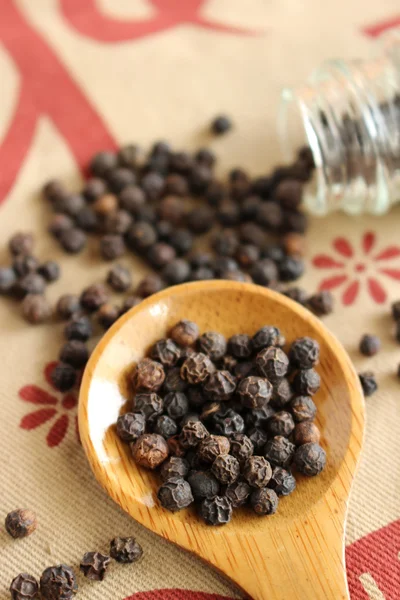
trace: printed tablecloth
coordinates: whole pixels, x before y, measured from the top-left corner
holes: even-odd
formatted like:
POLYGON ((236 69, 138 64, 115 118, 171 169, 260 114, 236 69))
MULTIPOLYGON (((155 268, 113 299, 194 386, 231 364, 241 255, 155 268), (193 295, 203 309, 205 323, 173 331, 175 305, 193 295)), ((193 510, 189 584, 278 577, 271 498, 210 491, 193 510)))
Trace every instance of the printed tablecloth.
MULTIPOLYGON (((78 187, 87 158, 97 150, 132 141, 145 145, 159 138, 170 140, 175 146, 190 149, 210 143, 220 158, 219 173, 239 164, 255 174, 262 173, 279 160, 275 123, 281 85, 302 82, 314 66, 328 57, 364 57, 371 52, 375 38, 400 23, 397 0, 346 1, 206 0, 0 0, 0 260, 6 262, 6 239, 13 230, 32 229, 39 233, 38 255, 61 259, 63 278, 49 290, 54 301, 63 291, 79 291, 85 284, 103 278, 108 267, 98 262, 92 247, 78 257, 63 256, 45 232, 49 216, 38 192, 48 178, 58 175, 78 187), (206 132, 209 121, 220 111, 232 116, 236 127, 228 136, 210 141, 206 132)), ((0 599, 7 599, 10 579, 23 570, 38 576, 47 565, 63 562, 77 566, 85 550, 107 550, 109 540, 116 535, 135 534, 145 547, 145 558, 139 565, 123 568, 115 563, 103 584, 80 580, 80 597, 95 600, 212 600, 241 597, 229 583, 203 564, 140 527, 107 498, 93 478, 76 435, 76 396, 55 392, 48 379, 62 336, 56 326, 26 327, 14 302, 0 301, 0 407, 1 484, 0 516, 21 505, 36 510, 40 524, 36 533, 27 539, 15 542, 0 529, 0 599)), ((391 300, 400 298, 400 271, 399 210, 381 218, 364 217, 353 219, 341 215, 312 220, 308 236, 307 271, 303 283, 310 291, 319 286, 335 292, 337 310, 325 321, 346 347, 358 367, 376 370, 380 391, 367 400, 367 430, 363 458, 352 493, 347 528, 347 569, 352 600, 398 600, 400 596, 400 459, 397 441, 400 429, 400 382, 396 376, 400 347, 394 340, 389 310, 391 300), (376 333, 382 337, 383 349, 374 359, 362 359, 357 350, 358 340, 364 332, 376 333)), ((143 263, 132 258, 136 280, 146 271, 143 263)))

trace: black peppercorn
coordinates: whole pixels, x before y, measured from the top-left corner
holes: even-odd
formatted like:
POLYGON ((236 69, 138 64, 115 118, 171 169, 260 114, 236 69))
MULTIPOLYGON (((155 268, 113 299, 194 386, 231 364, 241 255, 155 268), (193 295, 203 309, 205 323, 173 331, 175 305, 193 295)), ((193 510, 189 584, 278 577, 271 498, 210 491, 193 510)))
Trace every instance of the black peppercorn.
POLYGON ((59 356, 60 361, 69 364, 73 367, 77 369, 83 368, 86 364, 88 360, 89 356, 89 352, 87 347, 85 343, 81 341, 77 340, 71 340, 65 343, 61 349, 59 356))
POLYGON ((253 349, 256 351, 262 350, 264 348, 271 346, 278 346, 279 338, 281 334, 279 329, 273 326, 264 326, 255 333, 252 339, 253 349))
POLYGON ((188 461, 184 459, 176 456, 171 456, 161 465, 160 472, 160 477, 163 482, 167 481, 172 478, 185 478, 189 472, 189 466, 188 461))
POLYGON ((138 210, 145 204, 146 200, 145 194, 141 188, 135 185, 131 185, 124 188, 119 195, 119 200, 120 208, 124 210, 133 215, 136 215, 138 210))
POLYGON ((181 258, 173 260, 163 268, 162 273, 162 277, 171 285, 177 285, 186 281, 190 278, 191 271, 189 263, 185 260, 181 258))
POLYGON ((63 230, 60 234, 58 238, 62 248, 68 253, 73 254, 79 253, 85 246, 87 241, 87 237, 84 231, 80 229, 74 227, 63 230))
POLYGON ((205 426, 199 421, 190 421, 184 425, 180 434, 179 440, 183 448, 190 448, 198 446, 199 443, 207 437, 210 436, 205 426))
POLYGON ((103 226, 102 228, 104 232, 108 234, 121 235, 125 235, 131 226, 133 221, 133 219, 130 213, 124 210, 119 210, 112 213, 108 214, 104 220, 103 226))
POLYGON ((301 395, 310 396, 314 395, 319 389, 321 383, 319 374, 313 369, 307 369, 305 370, 301 370, 297 372, 293 380, 293 387, 297 394, 301 395))
POLYGON ((222 231, 215 234, 211 242, 212 247, 217 254, 221 256, 230 257, 234 256, 236 252, 239 245, 239 241, 235 232, 229 229, 227 229, 222 231))
POLYGON ((238 460, 240 464, 243 464, 249 457, 253 455, 254 450, 254 446, 250 438, 244 434, 238 433, 234 433, 230 438, 230 454, 238 460))
POLYGON ((302 305, 306 305, 308 297, 307 292, 304 290, 298 287, 292 287, 287 289, 283 292, 285 296, 302 305))
POLYGON ((36 294, 29 294, 23 299, 22 307, 23 315, 26 321, 32 324, 37 324, 42 323, 46 321, 51 317, 52 313, 52 307, 44 296, 36 294))
POLYGON ((230 354, 236 358, 242 359, 250 357, 253 349, 252 341, 249 335, 243 334, 237 334, 230 337, 228 341, 228 350, 230 354))
POLYGON ((212 168, 214 165, 216 161, 216 157, 213 151, 207 148, 200 148, 195 154, 195 158, 196 162, 200 163, 210 168, 212 168))
POLYGON ((56 281, 60 276, 60 268, 58 264, 54 261, 48 261, 39 266, 38 272, 46 281, 51 282, 56 281))
POLYGON ((110 556, 115 560, 120 563, 126 564, 136 562, 141 558, 143 554, 143 550, 139 543, 132 537, 123 538, 121 537, 115 537, 110 543, 110 556))
POLYGON ((189 405, 187 397, 184 393, 180 392, 169 392, 164 399, 164 407, 169 416, 173 419, 179 419, 187 413, 189 409, 189 405))
POLYGON ((247 435, 253 445, 255 455, 258 455, 262 453, 268 438, 265 431, 259 427, 254 427, 248 431, 247 430, 247 435))
POLYGON ((32 510, 26 509, 16 509, 7 514, 5 521, 5 528, 9 535, 15 539, 26 537, 32 534, 37 529, 37 519, 35 514, 32 510))
POLYGON ((279 409, 277 410, 284 408, 289 403, 293 396, 293 392, 289 380, 285 378, 283 378, 276 383, 273 388, 273 392, 271 402, 274 408, 279 409))
POLYGON ((48 228, 49 233, 51 233, 55 238, 59 239, 63 231, 74 228, 74 220, 70 217, 66 215, 61 214, 57 214, 53 216, 53 217, 48 228))
POLYGON ((252 409, 260 409, 269 402, 272 394, 272 386, 270 382, 263 378, 255 376, 250 376, 241 381, 238 388, 238 393, 243 406, 252 409))
POLYGON ((297 209, 300 204, 301 204, 302 198, 303 187, 300 181, 292 179, 286 179, 279 183, 274 192, 274 196, 277 201, 285 208, 290 209, 297 209))
POLYGON ((334 304, 334 299, 332 293, 328 290, 323 290, 313 295, 308 299, 307 304, 308 308, 312 311, 318 316, 322 316, 330 314, 333 310, 334 304))
POLYGON ((149 274, 143 278, 137 287, 136 291, 136 295, 140 296, 140 297, 144 298, 156 293, 164 288, 165 284, 162 278, 155 274, 149 274))
POLYGON ((362 354, 366 356, 373 356, 379 352, 381 345, 380 339, 377 336, 365 334, 360 340, 359 349, 362 354))
POLYGON ((287 437, 291 434, 294 429, 295 425, 291 414, 285 411, 280 411, 271 416, 267 424, 267 431, 270 436, 282 436, 287 437))
POLYGON ((155 393, 139 393, 134 396, 133 402, 133 410, 136 412, 140 412, 145 416, 146 421, 153 422, 157 417, 157 416, 162 414, 164 406, 164 402, 162 398, 155 393))
POLYGON ((150 353, 150 357, 154 360, 158 361, 166 367, 175 366, 179 360, 181 356, 181 349, 175 343, 172 339, 167 338, 160 340, 151 348, 150 353))
POLYGON ((52 371, 50 376, 52 383, 56 389, 62 392, 66 392, 73 388, 77 380, 77 374, 74 368, 70 364, 59 362, 52 371))
POLYGON ((53 202, 58 196, 62 196, 67 194, 66 188, 64 184, 60 179, 54 179, 47 182, 42 189, 43 197, 51 202, 53 202))
POLYGON ((138 305, 142 300, 143 299, 138 296, 134 295, 129 295, 131 296, 126 297, 122 305, 120 310, 120 314, 124 314, 132 308, 138 305))
MULTIPOLYGON (((183 364, 180 371, 182 379, 188 382, 189 384, 194 385, 205 382, 215 370, 215 367, 207 355, 200 353, 194 353, 187 358, 183 364)), ((171 332, 171 336, 179 343, 179 336, 177 336, 174 328, 171 332)))
POLYGON ((0 294, 7 293, 11 292, 17 280, 16 274, 13 268, 5 267, 0 267, 0 294))
MULTIPOLYGON (((191 193, 196 196, 205 194, 209 185, 212 180, 212 170, 204 164, 197 163, 193 165, 192 169, 189 176, 189 184, 191 193)), ((201 206, 193 211, 199 211, 199 216, 201 216, 204 210, 204 215, 211 209, 207 206, 201 206)), ((199 218, 199 224, 201 221, 207 224, 207 218, 203 220, 199 218)), ((202 227, 196 231, 203 232, 204 230, 202 227)), ((188 221, 188 226, 191 227, 189 223, 190 219, 188 221)), ((209 229, 212 226, 212 220, 209 229)))
POLYGON ((80 569, 84 576, 91 580, 100 581, 104 579, 107 569, 111 561, 110 556, 101 554, 100 552, 86 552, 83 557, 80 564, 80 569))
POLYGON ((124 167, 119 167, 109 172, 107 177, 108 181, 111 191, 115 193, 119 193, 126 187, 130 185, 134 185, 136 182, 136 177, 134 173, 131 169, 124 167))
POLYGON ((105 330, 109 329, 120 316, 120 310, 117 306, 107 303, 102 305, 99 309, 96 314, 97 321, 105 330))
MULTIPOLYGON (((255 245, 260 247, 264 244, 265 238, 265 231, 261 227, 254 223, 248 222, 249 223, 244 223, 239 226, 239 231, 240 241, 244 243, 251 243, 255 245)), ((276 268, 274 269, 267 264, 264 269, 264 278, 269 270, 269 275, 272 279, 276 278, 277 273, 276 268)))
POLYGON ((122 236, 117 234, 108 234, 103 236, 100 240, 100 253, 102 257, 106 260, 113 260, 122 256, 126 252, 126 248, 124 240, 122 236))
POLYGON ((88 201, 89 202, 93 202, 99 197, 107 193, 107 186, 106 182, 102 179, 98 177, 91 177, 86 183, 82 191, 83 194, 88 201))
POLYGON ((172 512, 178 511, 189 506, 194 500, 190 486, 188 482, 181 478, 171 478, 162 484, 158 491, 157 495, 161 505, 168 510, 172 512))
POLYGON ((102 305, 108 302, 109 296, 108 292, 103 284, 93 284, 87 288, 81 293, 80 302, 83 308, 91 312, 98 310, 102 305))
POLYGON ((164 177, 156 172, 149 172, 142 178, 141 185, 142 188, 145 193, 148 200, 153 201, 157 200, 160 196, 163 190, 164 184, 164 177))
POLYGON ((219 455, 215 460, 212 465, 211 470, 215 477, 224 485, 228 485, 236 481, 239 476, 240 472, 240 467, 239 462, 234 456, 228 454, 224 455, 219 455))
POLYGON ((187 179, 183 176, 176 173, 172 173, 167 176, 165 180, 164 192, 167 194, 170 194, 178 196, 187 196, 189 189, 187 179))
POLYGON ((216 496, 213 498, 207 498, 202 501, 199 507, 199 514, 207 524, 216 526, 219 525, 223 525, 229 522, 232 516, 232 505, 227 497, 216 496))
POLYGON ((289 467, 293 460, 295 449, 295 445, 285 437, 280 435, 274 437, 267 442, 264 451, 266 459, 274 466, 279 466, 285 468, 289 467))
POLYGON ((251 493, 251 489, 249 485, 244 481, 239 480, 227 486, 225 491, 225 495, 230 502, 233 508, 238 508, 246 504, 251 493))
POLYGON ((278 506, 278 497, 274 490, 267 488, 262 489, 258 489, 253 491, 250 496, 250 503, 255 513, 261 516, 270 515, 274 514, 277 510, 278 506))
POLYGON ((20 278, 15 285, 14 289, 18 297, 22 298, 29 294, 43 294, 45 290, 46 286, 46 282, 44 278, 40 275, 36 273, 28 273, 28 274, 20 278))
POLYGON ((181 346, 189 346, 195 343, 199 335, 199 330, 197 324, 191 321, 186 320, 182 320, 173 327, 170 334, 172 339, 181 346))
POLYGON ((211 464, 217 457, 221 455, 225 455, 229 454, 230 448, 230 443, 228 439, 223 436, 211 435, 202 441, 201 441, 198 447, 198 455, 202 462, 211 464))
POLYGON ((260 456, 250 456, 246 461, 244 465, 243 471, 243 475, 247 482, 251 487, 261 488, 265 487, 268 483, 271 477, 272 473, 271 465, 264 457, 260 456))
POLYGON ((75 340, 86 341, 92 336, 93 332, 92 325, 89 318, 83 315, 76 314, 78 315, 73 315, 71 319, 67 324, 64 330, 64 336, 69 340, 75 340))
POLYGON ((290 472, 278 466, 273 469, 271 478, 268 484, 268 487, 274 490, 278 497, 290 495, 294 491, 296 487, 296 480, 290 472))
MULTIPOLYGON (((79 298, 77 296, 70 294, 65 294, 59 298, 56 307, 56 312, 59 317, 64 320, 74 316, 81 310, 81 306, 79 298)), ((85 320, 87 317, 81 317, 85 320)), ((92 334, 90 333, 88 337, 92 334)))
POLYGON ((75 574, 72 568, 66 565, 63 564, 55 566, 49 567, 44 570, 40 579, 40 589, 42 600, 71 600, 77 591, 78 587, 75 574))
POLYGON ((140 222, 131 226, 127 233, 126 238, 127 246, 139 252, 142 252, 146 250, 156 243, 157 239, 157 234, 154 228, 150 223, 144 222, 140 222))
POLYGON ((163 461, 167 459, 169 453, 169 449, 166 441, 161 435, 153 433, 155 434, 144 434, 139 437, 134 444, 131 445, 131 449, 133 458, 136 463, 145 468, 152 470, 156 469, 163 461))
POLYGON ((276 411, 268 404, 258 409, 252 409, 246 412, 245 419, 246 427, 249 429, 256 427, 265 428, 267 421, 276 411))
POLYGON ((90 169, 93 174, 98 177, 103 177, 107 176, 110 171, 117 167, 117 156, 113 152, 107 151, 102 151, 93 156, 90 163, 90 169))
POLYGON ((37 600, 39 597, 39 586, 37 580, 32 576, 26 573, 21 573, 12 580, 10 587, 11 600, 37 600))
POLYGON ((315 405, 312 399, 308 396, 296 396, 291 402, 290 406, 293 417, 295 422, 312 421, 316 414, 317 410, 315 405))
POLYGON ((269 347, 262 350, 257 354, 256 363, 258 370, 262 376, 267 377, 270 382, 274 383, 286 375, 289 365, 289 360, 285 353, 279 347, 269 347))
POLYGON ((15 280, 15 276, 22 277, 30 273, 37 271, 39 264, 38 260, 34 256, 21 254, 15 257, 12 263, 12 267, 11 271, 14 270, 14 282, 15 280))
POLYGON ((146 422, 144 414, 140 412, 134 413, 130 412, 119 416, 117 420, 117 426, 116 424, 117 433, 121 440, 125 442, 133 442, 137 440, 140 436, 144 434, 145 430, 146 422))
POLYGON ((156 420, 154 428, 154 432, 162 436, 166 439, 173 436, 177 434, 178 430, 178 427, 174 419, 173 419, 167 415, 160 415, 156 420))
POLYGON ((278 230, 281 226, 283 221, 283 213, 281 207, 276 203, 271 201, 267 201, 260 204, 258 208, 255 220, 263 227, 268 230, 274 232, 278 230))
POLYGON ((203 334, 198 340, 198 347, 199 351, 203 353, 208 355, 212 361, 216 361, 222 358, 226 353, 227 347, 227 343, 225 337, 221 334, 217 332, 210 331, 203 334))
MULTIPOLYGON (((230 408, 218 410, 212 414, 211 419, 212 424, 216 434, 220 434, 228 437, 234 433, 243 433, 245 428, 243 419, 241 415, 235 411, 230 408)), ((217 406, 220 403, 216 403, 217 406)))
POLYGON ((33 251, 34 247, 34 237, 32 233, 28 232, 18 232, 13 235, 10 239, 8 245, 10 253, 14 256, 21 255, 19 254, 27 255, 31 255, 33 251))
POLYGON ((294 464, 297 470, 301 473, 308 476, 314 476, 319 474, 324 468, 326 464, 326 453, 323 448, 316 443, 308 443, 298 447, 294 456, 294 464))
POLYGON ((108 273, 107 278, 107 282, 113 290, 119 292, 123 292, 130 288, 132 284, 132 280, 131 273, 129 269, 120 264, 115 264, 108 273))
MULTIPOLYGON (((176 251, 177 255, 184 255, 188 253, 191 249, 193 245, 194 241, 193 235, 189 230, 181 228, 182 229, 174 229, 168 237, 169 243, 173 246, 176 251)), ((157 224, 160 225, 161 221, 157 224)))
POLYGON ((267 287, 276 282, 278 278, 278 271, 276 266, 274 262, 268 258, 263 258, 258 261, 254 264, 250 270, 250 274, 255 283, 267 287))
POLYGON ((224 115, 220 115, 216 117, 215 118, 211 124, 211 130, 214 134, 219 135, 223 134, 229 131, 232 127, 232 122, 228 116, 224 115))
POLYGON ((228 371, 221 371, 212 372, 203 387, 204 391, 209 398, 216 401, 227 401, 230 399, 236 388, 236 378, 228 371))
POLYGON ((202 500, 206 498, 212 498, 218 495, 220 491, 220 484, 216 477, 209 471, 191 471, 188 476, 188 482, 191 488, 193 496, 195 500, 202 500))
POLYGON ((86 232, 93 232, 97 231, 99 224, 99 219, 94 209, 90 206, 84 206, 75 216, 75 223, 78 228, 86 232))
POLYGON ((292 366, 299 369, 309 369, 318 364, 320 351, 318 342, 309 337, 297 338, 292 344, 289 353, 289 359, 292 366))
POLYGON ((168 370, 166 376, 164 383, 163 390, 164 388, 165 393, 172 392, 183 392, 187 389, 188 385, 185 380, 183 380, 181 376, 179 367, 173 367, 168 370))
POLYGON ((367 371, 359 374, 359 378, 365 397, 368 397, 374 394, 378 390, 378 385, 374 373, 370 371, 367 371))
POLYGON ((320 439, 320 432, 318 428, 315 424, 310 421, 304 421, 297 424, 295 427, 293 434, 293 441, 297 446, 302 445, 308 443, 319 443, 320 439))

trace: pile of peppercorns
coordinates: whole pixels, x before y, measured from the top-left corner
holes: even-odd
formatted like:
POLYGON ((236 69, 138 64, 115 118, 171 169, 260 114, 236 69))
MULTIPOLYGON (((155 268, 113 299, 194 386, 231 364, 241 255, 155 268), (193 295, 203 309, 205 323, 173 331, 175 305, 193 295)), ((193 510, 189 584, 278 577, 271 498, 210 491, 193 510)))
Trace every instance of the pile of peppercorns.
POLYGON ((251 337, 245 334, 234 335, 227 340, 221 333, 210 331, 199 335, 198 325, 184 319, 173 327, 168 338, 155 342, 148 356, 137 364, 130 376, 134 392, 131 411, 118 417, 117 432, 121 440, 130 444, 133 458, 138 465, 152 470, 157 469, 162 482, 157 495, 161 505, 171 511, 177 511, 195 502, 200 516, 210 525, 221 525, 230 521, 233 509, 248 504, 259 516, 276 513, 279 496, 287 496, 295 489, 296 483, 290 467, 307 476, 318 475, 326 465, 326 453, 319 444, 320 432, 313 422, 317 410, 312 398, 320 386, 320 378, 314 367, 318 363, 320 350, 317 342, 309 337, 299 338, 292 343, 287 355, 284 350, 285 339, 277 327, 264 326, 251 337))
MULTIPOLYGON (((71 567, 63 564, 46 568, 40 578, 40 584, 31 574, 21 573, 12 580, 10 590, 12 600, 39 600, 39 588, 41 600, 71 600, 78 589, 77 579, 74 571, 71 567)), ((89 580, 102 581, 111 562, 111 558, 120 563, 125 564, 137 562, 143 555, 142 546, 132 537, 116 537, 110 543, 110 551, 109 555, 98 552, 86 552, 80 563, 80 570, 89 580)), ((7 514, 5 521, 5 527, 10 536, 16 539, 24 538, 32 534, 37 529, 37 519, 35 513, 28 509, 16 509, 7 514)))

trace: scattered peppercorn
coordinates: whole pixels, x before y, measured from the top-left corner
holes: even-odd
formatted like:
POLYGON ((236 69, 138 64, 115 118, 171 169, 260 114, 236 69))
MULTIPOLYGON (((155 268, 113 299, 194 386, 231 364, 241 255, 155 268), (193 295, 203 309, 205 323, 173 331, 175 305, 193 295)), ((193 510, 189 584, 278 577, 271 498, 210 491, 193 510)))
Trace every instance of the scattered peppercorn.
POLYGON ((77 340, 71 340, 65 343, 60 352, 59 358, 61 362, 68 363, 73 367, 77 369, 83 368, 86 364, 88 360, 89 356, 89 352, 87 347, 84 342, 77 340))
POLYGON ((202 501, 199 507, 199 514, 207 524, 215 526, 227 524, 231 520, 232 514, 232 504, 226 496, 216 496, 212 498, 207 498, 202 501))
POLYGON ((86 341, 92 336, 93 332, 92 324, 90 320, 87 316, 76 314, 75 313, 65 327, 64 331, 64 335, 66 339, 71 340, 75 340, 86 341))
POLYGON ((71 600, 77 591, 78 587, 75 574, 72 568, 66 565, 62 564, 60 565, 46 568, 42 574, 40 581, 40 589, 42 600, 71 600))
POLYGON ((77 380, 77 374, 74 368, 69 364, 63 362, 59 362, 53 369, 50 376, 52 383, 56 389, 62 392, 66 392, 73 388, 77 380))
POLYGON ((143 550, 141 546, 134 537, 115 537, 110 543, 110 556, 115 560, 120 563, 125 564, 136 562, 143 556, 143 550))
POLYGON ((52 308, 48 301, 44 296, 37 294, 28 294, 24 299, 22 305, 22 309, 24 317, 26 321, 32 324, 37 324, 45 322, 51 317, 52 313, 52 308))
POLYGON ((380 339, 377 336, 366 334, 360 339, 359 349, 361 353, 366 356, 373 356, 379 352, 381 345, 380 339))
POLYGON ((84 576, 91 580, 100 581, 104 579, 107 569, 111 561, 110 556, 102 554, 99 552, 86 552, 83 557, 80 564, 80 569, 84 576))
POLYGON ((11 600, 37 600, 39 597, 39 586, 37 580, 32 576, 26 573, 22 573, 15 577, 12 581, 10 587, 11 600))
POLYGON ((127 290, 131 287, 132 283, 132 278, 129 269, 120 264, 117 264, 112 267, 108 273, 107 278, 107 282, 114 291, 119 292, 123 292, 127 290))
POLYGON ((378 385, 374 373, 370 371, 365 371, 367 372, 360 373, 359 376, 360 381, 365 397, 368 397, 374 394, 378 390, 378 385))
POLYGON ((103 284, 97 283, 99 284, 94 284, 83 290, 82 294, 81 292, 80 302, 83 308, 90 312, 93 312, 97 310, 104 304, 108 302, 109 295, 106 289, 103 284))
POLYGON ((232 127, 232 123, 228 116, 222 115, 219 116, 215 117, 211 124, 211 129, 213 133, 217 135, 221 135, 229 131, 232 127))
POLYGON ((270 515, 274 514, 277 510, 278 506, 278 497, 273 489, 265 488, 261 488, 253 491, 250 496, 250 503, 255 513, 261 516, 270 515))
POLYGON ((67 253, 72 254, 76 254, 80 252, 85 246, 87 242, 87 236, 83 230, 73 227, 61 231, 58 236, 59 241, 61 246, 67 253))
POLYGON ((26 255, 32 254, 34 247, 34 237, 32 233, 28 232, 18 232, 13 235, 10 239, 8 244, 10 252, 14 257, 21 254, 26 255))
POLYGON ((69 319, 81 309, 80 301, 77 295, 70 294, 65 294, 59 298, 56 307, 56 312, 59 317, 64 320, 69 319))
POLYGON ((333 311, 334 305, 334 299, 332 293, 328 290, 323 290, 313 295, 308 299, 307 304, 308 308, 312 311, 318 316, 324 316, 329 314, 333 311))
POLYGON ((5 527, 10 536, 16 539, 26 537, 32 534, 37 529, 37 521, 35 513, 31 510, 27 509, 16 509, 7 514, 5 521, 5 527))

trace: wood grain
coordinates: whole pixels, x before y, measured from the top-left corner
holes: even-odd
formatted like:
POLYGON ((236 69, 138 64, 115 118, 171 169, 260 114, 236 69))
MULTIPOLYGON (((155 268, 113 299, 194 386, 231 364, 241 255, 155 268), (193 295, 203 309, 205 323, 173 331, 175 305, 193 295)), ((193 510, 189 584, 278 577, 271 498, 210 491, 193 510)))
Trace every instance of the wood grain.
POLYGON ((168 289, 144 301, 121 318, 102 339, 92 355, 84 375, 79 402, 79 426, 82 443, 95 476, 110 496, 128 513, 147 528, 199 556, 228 576, 249 595, 256 600, 338 600, 348 598, 344 559, 344 530, 348 499, 362 444, 364 424, 364 402, 357 375, 344 349, 320 321, 303 308, 280 294, 254 285, 227 281, 211 281, 186 284, 168 289), (157 479, 153 474, 136 467, 129 454, 129 448, 120 442, 115 432, 115 422, 129 395, 126 383, 126 373, 146 352, 152 343, 165 335, 169 328, 183 317, 198 322, 201 331, 216 330, 227 336, 240 332, 252 334, 264 324, 274 324, 281 328, 289 343, 299 336, 309 335, 319 341, 321 348, 321 360, 318 370, 322 379, 322 386, 315 398, 318 409, 317 423, 322 433, 322 444, 328 455, 327 469, 317 478, 299 477, 297 489, 290 497, 281 499, 277 513, 270 517, 259 517, 244 510, 236 511, 231 523, 221 528, 213 528, 200 521, 190 508, 174 515, 159 506, 156 499, 157 479))

